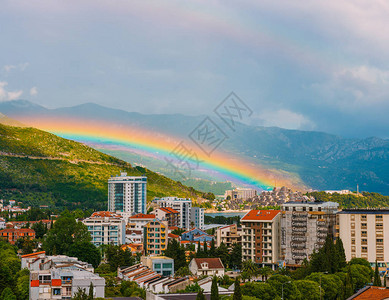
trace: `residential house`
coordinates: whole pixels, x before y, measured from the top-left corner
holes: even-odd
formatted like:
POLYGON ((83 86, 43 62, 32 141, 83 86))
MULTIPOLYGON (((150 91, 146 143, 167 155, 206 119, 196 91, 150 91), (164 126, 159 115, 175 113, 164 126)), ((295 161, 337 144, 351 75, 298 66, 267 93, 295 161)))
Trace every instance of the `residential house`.
POLYGON ((27 228, 16 229, 12 228, 5 228, 7 229, 0 230, 0 238, 1 238, 7 241, 11 244, 14 245, 17 240, 20 239, 24 239, 31 240, 35 239, 35 232, 33 229, 27 228))
POLYGON ((220 258, 193 258, 189 264, 189 269, 194 276, 216 276, 220 277, 224 276, 225 272, 223 264, 220 258))
POLYGON ((240 227, 239 230, 236 224, 235 224, 224 226, 217 228, 216 233, 216 246, 219 247, 221 243, 224 243, 227 247, 227 248, 231 249, 233 245, 237 243, 241 243, 242 235, 242 231, 240 227))

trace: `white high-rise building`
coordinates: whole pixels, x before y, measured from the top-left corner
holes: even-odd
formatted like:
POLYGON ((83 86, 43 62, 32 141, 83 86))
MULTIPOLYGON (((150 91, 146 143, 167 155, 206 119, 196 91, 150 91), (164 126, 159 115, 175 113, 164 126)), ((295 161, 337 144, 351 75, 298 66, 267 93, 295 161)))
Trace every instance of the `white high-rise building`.
POLYGON ((204 208, 196 207, 192 207, 191 210, 191 225, 193 225, 193 227, 201 229, 204 229, 204 208))
POLYGON ((179 222, 178 226, 181 228, 186 229, 190 229, 191 219, 191 212, 192 204, 191 199, 180 198, 174 197, 163 197, 165 198, 155 199, 154 202, 156 202, 159 207, 170 207, 174 209, 179 212, 179 222))
POLYGON ((125 217, 140 213, 146 213, 147 180, 147 176, 127 176, 127 173, 122 172, 119 176, 112 177, 108 179, 108 211, 119 213, 125 217))

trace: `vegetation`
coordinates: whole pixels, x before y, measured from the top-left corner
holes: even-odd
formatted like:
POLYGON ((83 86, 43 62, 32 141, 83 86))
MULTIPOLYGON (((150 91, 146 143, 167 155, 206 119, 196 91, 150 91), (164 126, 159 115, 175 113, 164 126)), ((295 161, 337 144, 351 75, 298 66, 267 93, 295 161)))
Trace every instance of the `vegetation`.
POLYGON ((339 203, 341 208, 351 208, 382 207, 389 207, 389 196, 386 196, 376 193, 363 192, 359 194, 340 194, 336 193, 332 194, 329 194, 323 191, 324 192, 313 192, 306 194, 309 196, 313 196, 315 199, 315 201, 330 201, 339 203))
POLYGON ((110 176, 118 174, 122 171, 126 172, 130 175, 140 175, 145 174, 148 178, 148 199, 166 196, 173 194, 180 197, 189 197, 196 198, 200 197, 201 193, 180 183, 141 167, 133 167, 128 163, 100 152, 80 143, 65 139, 43 131, 32 128, 13 127, 0 124, 0 198, 21 201, 26 205, 37 206, 44 204, 53 207, 63 207, 74 208, 80 205, 87 208, 102 209, 106 207, 107 191, 107 181, 110 176))

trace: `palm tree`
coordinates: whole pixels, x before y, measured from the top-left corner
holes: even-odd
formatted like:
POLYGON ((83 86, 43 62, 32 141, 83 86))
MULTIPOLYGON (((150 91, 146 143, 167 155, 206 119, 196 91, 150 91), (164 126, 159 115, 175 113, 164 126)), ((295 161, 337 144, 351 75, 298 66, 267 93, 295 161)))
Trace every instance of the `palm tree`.
POLYGON ((254 277, 258 275, 259 270, 257 265, 251 260, 246 260, 248 261, 244 261, 243 264, 242 273, 245 273, 245 276, 243 276, 249 280, 250 280, 254 277))
POLYGON ((262 281, 267 281, 268 277, 273 273, 273 271, 270 267, 266 266, 264 267, 262 267, 259 271, 259 273, 262 277, 262 281))

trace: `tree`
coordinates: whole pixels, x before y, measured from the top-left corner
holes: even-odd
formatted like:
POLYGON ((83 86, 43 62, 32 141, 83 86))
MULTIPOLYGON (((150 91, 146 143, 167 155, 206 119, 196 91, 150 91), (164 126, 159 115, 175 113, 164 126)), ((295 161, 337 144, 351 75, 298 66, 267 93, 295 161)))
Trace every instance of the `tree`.
POLYGON ((235 281, 234 291, 232 300, 242 300, 242 293, 240 285, 240 281, 238 277, 237 277, 235 281))
POLYGON ((175 272, 175 276, 179 277, 183 277, 191 274, 191 273, 188 267, 182 267, 175 272))
POLYGON ((197 247, 196 258, 204 258, 204 252, 202 251, 200 241, 198 241, 197 247))
POLYGON ((203 292, 203 288, 202 290, 201 288, 196 297, 196 300, 206 300, 206 298, 203 292))
POLYGON ((242 268, 242 244, 240 243, 235 243, 232 247, 232 249, 230 259, 230 263, 229 265, 231 268, 240 269, 242 268))
POLYGON ((17 298, 21 300, 28 300, 29 298, 29 273, 30 273, 28 269, 23 269, 18 272, 17 277, 16 288, 17 294, 17 298))
POLYGON ((374 278, 373 282, 373 286, 381 287, 382 283, 381 284, 381 279, 379 273, 378 264, 376 259, 375 265, 374 278))
POLYGON ((259 270, 257 265, 251 260, 247 260, 243 262, 243 266, 242 271, 247 274, 245 275, 248 280, 252 280, 251 279, 259 274, 259 270))
POLYGON ((321 285, 321 292, 323 296, 324 299, 336 299, 336 298, 342 290, 342 283, 339 277, 335 276, 337 275, 318 273, 313 273, 308 276, 304 279, 307 280, 314 281, 320 285, 321 285))
POLYGON ((221 243, 219 247, 216 250, 216 257, 220 258, 225 268, 229 267, 228 266, 229 260, 229 254, 227 246, 223 243, 221 243))
POLYGON ((304 295, 304 299, 311 300, 320 300, 320 288, 318 283, 314 281, 306 280, 298 280, 294 282, 301 295, 304 295))
POLYGON ((211 291, 211 300, 219 300, 219 294, 218 289, 217 278, 215 275, 212 280, 211 291))
POLYGON ((259 273, 262 277, 263 282, 264 281, 267 281, 268 277, 273 273, 273 271, 270 267, 266 266, 263 267, 259 269, 259 273))
POLYGON ((344 299, 348 299, 350 297, 354 294, 354 288, 353 281, 351 275, 350 266, 347 267, 347 272, 345 276, 344 291, 344 299))
POLYGON ((94 298, 94 287, 92 282, 91 282, 89 287, 88 300, 93 300, 94 298))
POLYGON ((79 286, 77 291, 72 298, 72 300, 89 300, 88 297, 88 296, 85 291, 85 289, 81 289, 79 286))
POLYGON ((44 222, 40 221, 32 225, 32 228, 35 232, 36 238, 39 239, 43 238, 44 234, 46 234, 47 230, 47 227, 42 223, 44 222))
POLYGON ((212 239, 209 253, 209 257, 214 258, 212 257, 216 257, 216 252, 215 241, 216 240, 212 239))
POLYGON ((204 245, 203 250, 204 256, 205 258, 209 257, 208 250, 207 242, 204 240, 203 243, 203 247, 204 245))
POLYGON ((181 246, 177 240, 173 239, 168 242, 168 244, 165 253, 166 256, 171 258, 174 259, 174 267, 175 271, 176 271, 182 268, 187 267, 187 263, 186 258, 185 251, 184 247, 181 246))
POLYGON ((338 237, 336 240, 335 248, 337 256, 337 262, 338 264, 337 271, 339 271, 341 270, 347 265, 345 252, 342 240, 338 237))
POLYGON ((108 245, 108 246, 105 253, 107 261, 111 268, 112 272, 116 271, 118 267, 127 266, 132 266, 134 263, 134 257, 133 257, 131 252, 127 249, 125 251, 120 248, 120 246, 112 245, 108 245))
POLYGON ((259 299, 264 300, 270 300, 279 299, 277 293, 277 292, 274 288, 274 287, 266 283, 258 283, 251 282, 244 284, 242 288, 242 294, 244 295, 256 297, 259 299))
POLYGON ((16 296, 15 296, 10 287, 6 287, 1 294, 0 299, 3 300, 17 300, 16 296))
POLYGON ((350 272, 352 279, 353 284, 354 282, 355 288, 355 289, 359 289, 363 287, 367 284, 371 282, 372 276, 371 272, 373 272, 370 266, 369 267, 362 265, 356 264, 352 264, 354 265, 350 265, 350 272))

